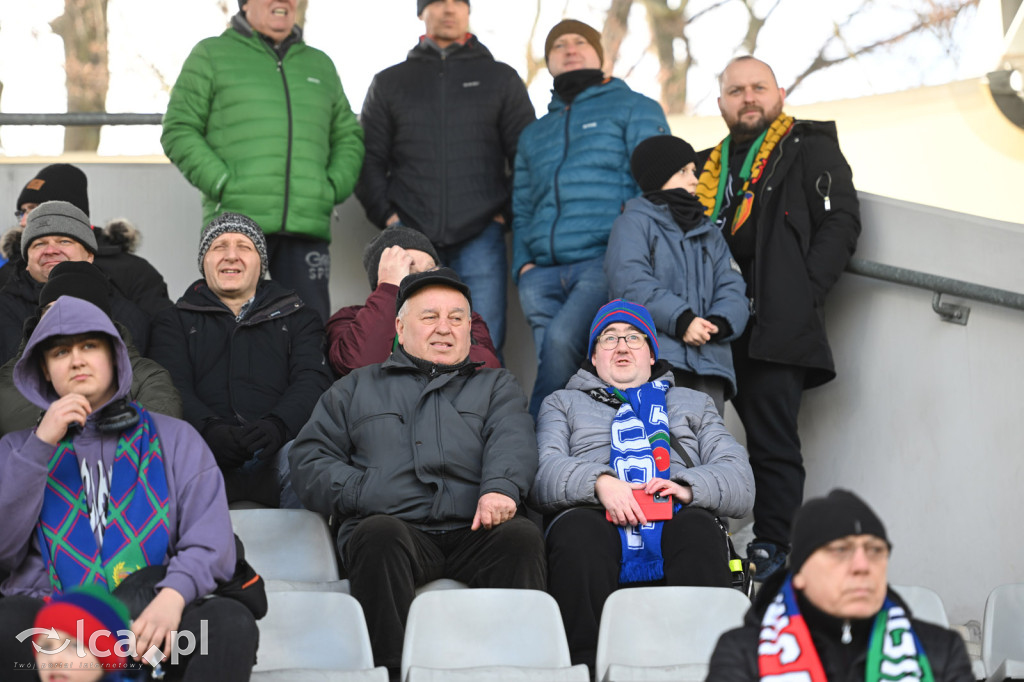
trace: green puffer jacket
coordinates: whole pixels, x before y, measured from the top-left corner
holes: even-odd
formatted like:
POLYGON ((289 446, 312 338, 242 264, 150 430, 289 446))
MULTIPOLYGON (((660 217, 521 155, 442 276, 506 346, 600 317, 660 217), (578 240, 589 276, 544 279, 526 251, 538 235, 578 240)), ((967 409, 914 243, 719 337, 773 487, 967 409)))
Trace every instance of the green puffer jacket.
POLYGON ((237 14, 224 34, 199 42, 190 53, 174 86, 163 121, 162 146, 167 156, 203 195, 203 224, 226 211, 243 213, 257 222, 266 234, 285 232, 330 241, 330 211, 350 195, 361 171, 364 150, 362 130, 349 105, 333 62, 326 54, 303 43, 299 27, 276 50, 237 14))

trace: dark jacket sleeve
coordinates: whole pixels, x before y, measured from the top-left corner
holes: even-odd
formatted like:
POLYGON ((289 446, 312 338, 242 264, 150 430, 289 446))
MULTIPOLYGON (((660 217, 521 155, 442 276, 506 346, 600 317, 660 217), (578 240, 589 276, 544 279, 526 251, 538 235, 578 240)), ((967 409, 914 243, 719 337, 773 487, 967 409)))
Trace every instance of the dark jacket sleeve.
MULTIPOLYGON (((814 292, 815 300, 820 304, 845 268, 855 249, 861 229, 859 202, 852 180, 852 172, 835 139, 822 135, 808 135, 805 141, 808 147, 804 155, 806 159, 801 189, 806 199, 806 206, 813 229, 805 263, 814 292), (829 198, 827 211, 825 197, 829 198)), ((788 203, 789 210, 800 210, 788 203)))
POLYGON ((472 323, 471 330, 472 343, 469 357, 472 362, 484 362, 484 367, 497 369, 502 367, 485 321, 479 313, 473 312, 471 318, 472 323))
POLYGON ((192 366, 187 339, 181 325, 181 318, 177 308, 170 308, 159 313, 153 322, 152 331, 154 343, 149 356, 169 372, 182 402, 183 418, 201 432, 205 421, 217 418, 218 414, 202 401, 195 389, 192 366))
POLYGON ((180 419, 184 416, 181 398, 169 372, 158 363, 150 359, 141 357, 133 344, 127 344, 132 366, 132 376, 131 397, 151 411, 180 419))
POLYGON ((352 447, 347 420, 347 407, 352 397, 353 377, 347 377, 339 381, 321 396, 310 418, 299 432, 289 452, 289 460, 293 487, 306 508, 327 515, 346 517, 356 514, 358 495, 364 472, 352 464, 351 455, 352 447))
POLYGON ((380 228, 384 228, 386 221, 394 211, 387 197, 389 166, 394 131, 392 121, 382 94, 384 90, 378 74, 372 81, 365 97, 359 119, 364 131, 365 154, 360 177, 355 192, 364 209, 369 220, 380 228))
POLYGON ((382 283, 370 295, 363 306, 351 306, 340 309, 328 320, 326 327, 329 362, 334 371, 343 376, 360 367, 385 361, 390 353, 396 332, 395 325, 395 308, 398 290, 394 284, 382 283))
MULTIPOLYGON (((519 137, 523 129, 536 119, 535 111, 525 86, 519 75, 513 72, 509 76, 508 83, 505 93, 505 100, 501 110, 499 126, 502 149, 510 171, 514 168, 519 137)), ((511 204, 505 210, 506 225, 511 225, 511 204)), ((509 196, 512 192, 512 173, 509 172, 509 196)))
POLYGON ((140 354, 149 357, 150 317, 134 303, 116 292, 111 298, 112 318, 128 329, 131 335, 130 342, 134 344, 140 354))
POLYGON ((493 391, 490 408, 483 427, 484 450, 480 487, 480 496, 490 492, 499 492, 515 500, 518 505, 524 503, 538 467, 538 453, 534 422, 528 411, 526 397, 511 373, 501 369, 502 375, 496 383, 493 391))
POLYGON ((310 308, 302 308, 289 318, 290 347, 288 387, 270 414, 279 418, 288 426, 288 438, 294 437, 306 422, 320 397, 331 384, 331 378, 324 354, 324 331, 320 316, 310 308))
POLYGON ((760 679, 757 665, 758 627, 747 626, 725 632, 720 637, 713 652, 705 682, 755 682, 760 679))

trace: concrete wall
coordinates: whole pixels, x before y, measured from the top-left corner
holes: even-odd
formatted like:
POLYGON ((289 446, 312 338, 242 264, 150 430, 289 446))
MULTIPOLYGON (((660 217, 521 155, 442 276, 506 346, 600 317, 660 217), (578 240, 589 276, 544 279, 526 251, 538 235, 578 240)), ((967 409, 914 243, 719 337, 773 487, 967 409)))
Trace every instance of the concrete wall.
MULTIPOLYGON (((967 327, 944 322, 931 310, 931 293, 848 274, 839 281, 829 300, 829 324, 839 375, 836 381, 806 393, 800 421, 808 472, 806 495, 818 495, 837 485, 859 490, 886 520, 895 549, 890 570, 892 582, 925 585, 941 593, 953 624, 981 618, 985 597, 998 584, 1024 580, 1024 551, 1017 525, 1024 482, 1024 430, 1020 424, 1024 402, 1024 312, 974 302, 967 327)), ((1024 227, 863 194, 864 231, 857 255, 871 260, 1024 293, 1020 254, 1024 252, 1024 227)), ((89 178, 93 221, 101 224, 118 215, 131 219, 145 236, 140 252, 164 274, 174 299, 198 276, 195 255, 199 233, 199 196, 168 163, 81 163, 89 178)), ((333 221, 332 307, 362 302, 369 290, 361 262, 362 246, 376 233, 354 200, 339 206, 333 221)), ((507 364, 529 392, 535 375, 532 340, 510 285, 509 335, 505 352, 507 364)), ((0 205, 12 210, 21 186, 49 159, 30 163, 0 163, 0 205)), ((729 406, 726 423, 742 439, 742 427, 729 406)))

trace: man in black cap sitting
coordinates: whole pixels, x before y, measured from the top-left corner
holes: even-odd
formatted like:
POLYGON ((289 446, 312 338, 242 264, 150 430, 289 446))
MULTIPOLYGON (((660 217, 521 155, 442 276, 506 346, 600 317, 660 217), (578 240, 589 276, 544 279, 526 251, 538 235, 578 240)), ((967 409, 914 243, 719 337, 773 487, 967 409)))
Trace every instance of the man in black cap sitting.
POLYGON ((781 571, 764 583, 747 615, 745 626, 725 633, 718 642, 710 664, 707 682, 740 682, 758 680, 806 680, 810 682, 845 680, 913 680, 971 682, 974 678, 961 636, 949 629, 914 619, 898 595, 887 587, 887 568, 891 547, 884 525, 871 509, 854 493, 837 488, 826 497, 809 500, 799 509, 794 519, 788 571, 781 571))
POLYGON ((290 454, 292 485, 306 507, 340 520, 338 544, 351 584, 351 593, 360 601, 367 618, 376 665, 399 670, 405 622, 417 586, 439 578, 452 578, 476 587, 545 589, 544 545, 538 527, 520 511, 538 464, 536 438, 524 395, 511 373, 504 369, 486 369, 469 359, 471 302, 470 291, 452 269, 442 268, 408 275, 400 282, 395 327, 399 344, 386 361, 358 368, 334 384, 322 397, 294 443, 290 454))

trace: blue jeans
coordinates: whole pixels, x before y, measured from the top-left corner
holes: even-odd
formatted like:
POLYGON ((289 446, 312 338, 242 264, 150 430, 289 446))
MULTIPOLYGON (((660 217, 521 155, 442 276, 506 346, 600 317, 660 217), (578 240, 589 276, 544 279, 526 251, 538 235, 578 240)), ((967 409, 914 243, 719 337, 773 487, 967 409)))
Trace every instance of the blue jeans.
POLYGON ((522 309, 532 329, 538 356, 538 369, 529 407, 531 413, 536 420, 542 402, 551 392, 565 387, 568 380, 580 367, 586 357, 590 326, 598 309, 609 301, 602 257, 567 265, 537 266, 522 274, 519 281, 519 296, 522 309))
POLYGON ((320 315, 324 323, 330 315, 330 295, 329 288, 330 266, 329 243, 322 240, 305 239, 279 234, 266 236, 270 277, 288 289, 295 291, 305 304, 320 315))
POLYGON ((479 235, 458 245, 436 249, 443 263, 455 270, 471 291, 473 310, 483 317, 494 345, 500 354, 504 339, 506 326, 507 280, 507 251, 503 224, 492 221, 479 235))

